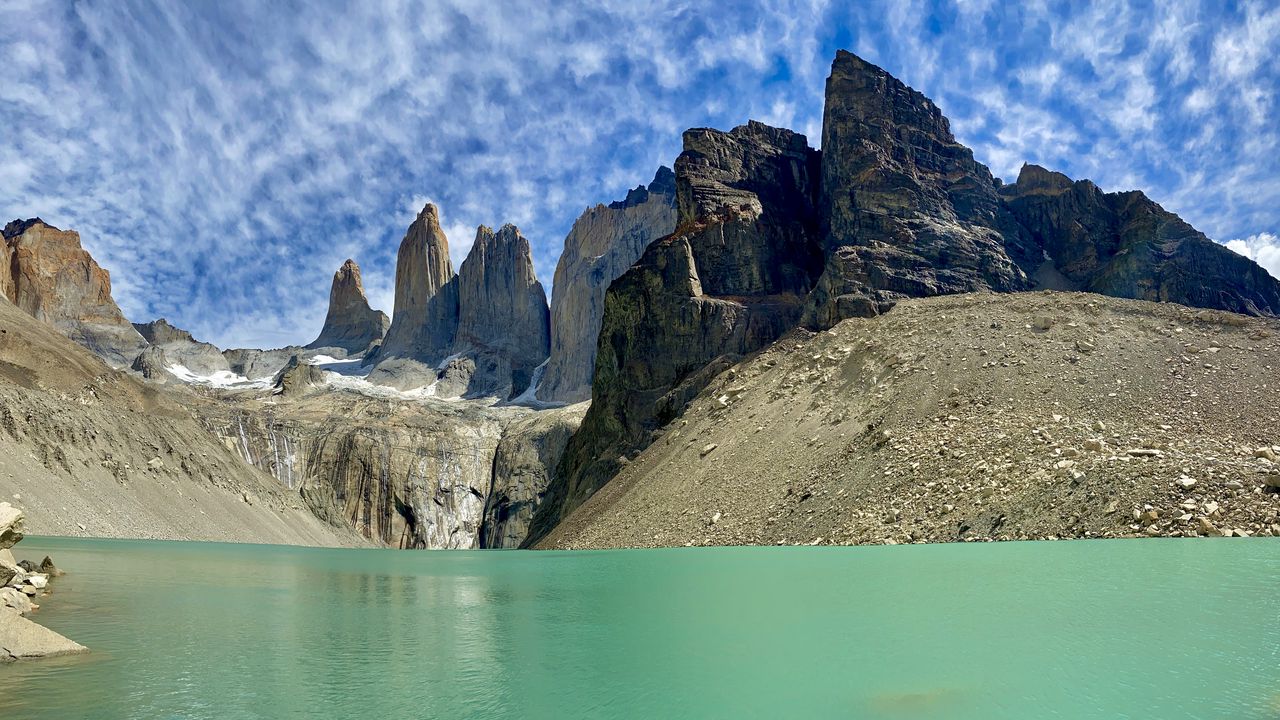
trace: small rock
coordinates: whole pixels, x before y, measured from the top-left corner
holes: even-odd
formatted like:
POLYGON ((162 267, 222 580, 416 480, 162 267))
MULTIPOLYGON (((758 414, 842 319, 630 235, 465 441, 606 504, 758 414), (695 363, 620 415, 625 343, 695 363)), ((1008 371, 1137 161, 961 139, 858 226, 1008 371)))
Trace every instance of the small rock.
POLYGON ((1196 486, 1197 482, 1195 479, 1185 475, 1183 475, 1174 481, 1179 487, 1185 490, 1188 490, 1196 486))
POLYGON ((1098 439, 1089 439, 1084 442, 1084 449, 1092 452, 1099 452, 1103 450, 1104 444, 1102 440, 1098 439))
POLYGON ((1163 452, 1157 449, 1151 448, 1133 448, 1126 451, 1126 454, 1133 457, 1163 457, 1163 452))
POLYGON ((1199 530, 1202 535, 1211 536, 1218 536, 1222 534, 1208 518, 1202 517, 1198 521, 1199 530))
POLYGON ((1041 332, 1048 331, 1053 325, 1053 319, 1048 316, 1038 316, 1032 320, 1032 328, 1041 332))
POLYGON ((702 448, 700 452, 700 457, 704 457, 712 452, 717 449, 718 445, 714 443, 709 443, 702 448))
POLYGON ((148 467, 154 470, 160 469, 164 467, 164 461, 159 457, 157 456, 150 459, 147 463, 148 467))

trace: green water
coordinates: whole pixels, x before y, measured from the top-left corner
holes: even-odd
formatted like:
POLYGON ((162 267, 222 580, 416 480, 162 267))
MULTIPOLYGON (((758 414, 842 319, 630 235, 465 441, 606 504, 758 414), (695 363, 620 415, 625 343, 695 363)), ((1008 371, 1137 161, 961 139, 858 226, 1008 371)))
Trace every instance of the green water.
POLYGON ((0 666, 0 718, 1144 718, 1280 718, 1280 542, 1267 539, 1149 540, 852 548, 762 548, 554 553, 325 550, 243 545, 31 538, 17 547, 19 557, 52 556, 71 573, 58 581, 37 619, 94 649, 92 655, 0 666))

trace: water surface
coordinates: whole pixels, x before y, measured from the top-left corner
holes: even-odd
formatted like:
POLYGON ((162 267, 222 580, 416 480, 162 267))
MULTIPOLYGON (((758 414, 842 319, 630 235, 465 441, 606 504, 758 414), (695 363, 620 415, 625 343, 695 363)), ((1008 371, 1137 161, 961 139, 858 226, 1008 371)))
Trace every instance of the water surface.
POLYGON ((254 545, 28 538, 16 548, 20 558, 50 555, 70 573, 59 580, 36 619, 94 649, 88 656, 0 666, 0 718, 981 718, 1280 718, 1280 542, 1269 539, 1144 540, 842 548, 745 548, 586 552, 427 552, 309 549, 254 545))

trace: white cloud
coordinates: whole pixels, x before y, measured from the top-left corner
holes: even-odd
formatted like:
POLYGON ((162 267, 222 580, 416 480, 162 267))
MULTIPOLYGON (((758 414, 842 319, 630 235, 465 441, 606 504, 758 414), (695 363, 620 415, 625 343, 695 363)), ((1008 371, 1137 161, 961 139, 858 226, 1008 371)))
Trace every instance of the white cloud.
POLYGON ((1263 267, 1274 277, 1280 280, 1280 236, 1270 233, 1264 232, 1241 239, 1230 240, 1225 243, 1227 247, 1237 253, 1253 260, 1263 267))

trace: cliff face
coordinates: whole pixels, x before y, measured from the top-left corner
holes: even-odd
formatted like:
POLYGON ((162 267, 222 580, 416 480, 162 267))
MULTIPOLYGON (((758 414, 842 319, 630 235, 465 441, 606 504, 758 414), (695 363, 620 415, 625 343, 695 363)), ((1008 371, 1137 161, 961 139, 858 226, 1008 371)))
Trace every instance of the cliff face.
POLYGON ((440 226, 438 210, 433 204, 427 204, 407 231, 398 251, 395 290, 395 307, 392 321, 377 357, 380 363, 394 358, 421 363, 434 363, 447 355, 456 333, 458 318, 458 288, 448 250, 448 241, 440 226))
POLYGON ((604 311, 604 297, 609 285, 635 263, 651 242, 672 232, 676 226, 675 175, 669 168, 662 167, 648 186, 640 186, 629 192, 625 200, 588 209, 577 220, 567 237, 555 272, 550 314, 551 324, 550 356, 537 393, 538 399, 554 402, 577 402, 590 398, 597 340, 604 311))
POLYGON ((546 360, 549 350, 549 314, 544 289, 535 276, 530 245, 515 226, 505 225, 496 233, 481 225, 469 254, 462 264, 459 276, 459 322, 452 353, 470 358, 476 368, 459 395, 510 397, 528 388, 535 369, 546 360))
POLYGON ((331 287, 329 305, 324 325, 318 337, 306 347, 310 349, 335 348, 349 354, 363 353, 382 341, 390 325, 390 320, 385 313, 371 309, 364 291, 359 266, 349 258, 335 273, 331 287))
POLYGON ((377 364, 367 378, 372 382, 405 390, 431 386, 435 394, 448 397, 491 395, 506 399, 527 389, 534 371, 547 357, 549 346, 549 323, 545 292, 534 274, 529 243, 513 225, 503 226, 497 234, 482 225, 459 275, 454 275, 435 206, 428 204, 401 243, 397 267, 395 317, 380 349, 366 357, 377 364))
POLYGON ((62 231, 36 219, 10 222, 3 230, 5 265, 0 270, 0 287, 8 299, 29 315, 50 324, 115 367, 126 367, 146 344, 125 318, 112 298, 109 274, 81 247, 79 235, 73 231, 62 231))
POLYGON ((1280 282, 1252 261, 1216 243, 1139 192, 1104 193, 1089 180, 1073 182, 1067 176, 1033 165, 1024 165, 1017 182, 1000 190, 1006 204, 1052 259, 1057 271, 1070 280, 1074 288, 1118 297, 1177 303, 1255 315, 1280 315, 1280 282))
POLYGON ((523 540, 529 519, 550 482, 546 467, 554 465, 581 415, 581 406, 535 413, 517 408, 486 408, 471 404, 436 401, 389 401, 355 393, 331 390, 287 394, 228 403, 202 415, 204 425, 245 462, 275 477, 282 486, 298 490, 313 513, 336 527, 350 527, 379 544, 400 548, 458 549, 513 546, 523 540))
POLYGON ((818 156, 801 135, 753 122, 727 133, 703 128, 684 133, 685 148, 676 164, 679 222, 676 232, 653 243, 634 266, 608 288, 597 352, 592 402, 579 432, 570 440, 542 508, 534 518, 530 536, 535 539, 551 529, 562 515, 580 504, 615 473, 627 456, 648 444, 653 433, 678 413, 720 367, 775 340, 799 320, 805 296, 822 265, 816 211, 818 156))
POLYGON ((829 258, 825 273, 813 298, 805 324, 826 328, 847 317, 876 315, 889 309, 897 299, 982 290, 1009 291, 1028 289, 1041 258, 1023 229, 1000 201, 994 178, 952 134, 947 120, 933 102, 877 67, 848 52, 839 51, 827 82, 823 127, 822 191, 823 235, 829 258))

